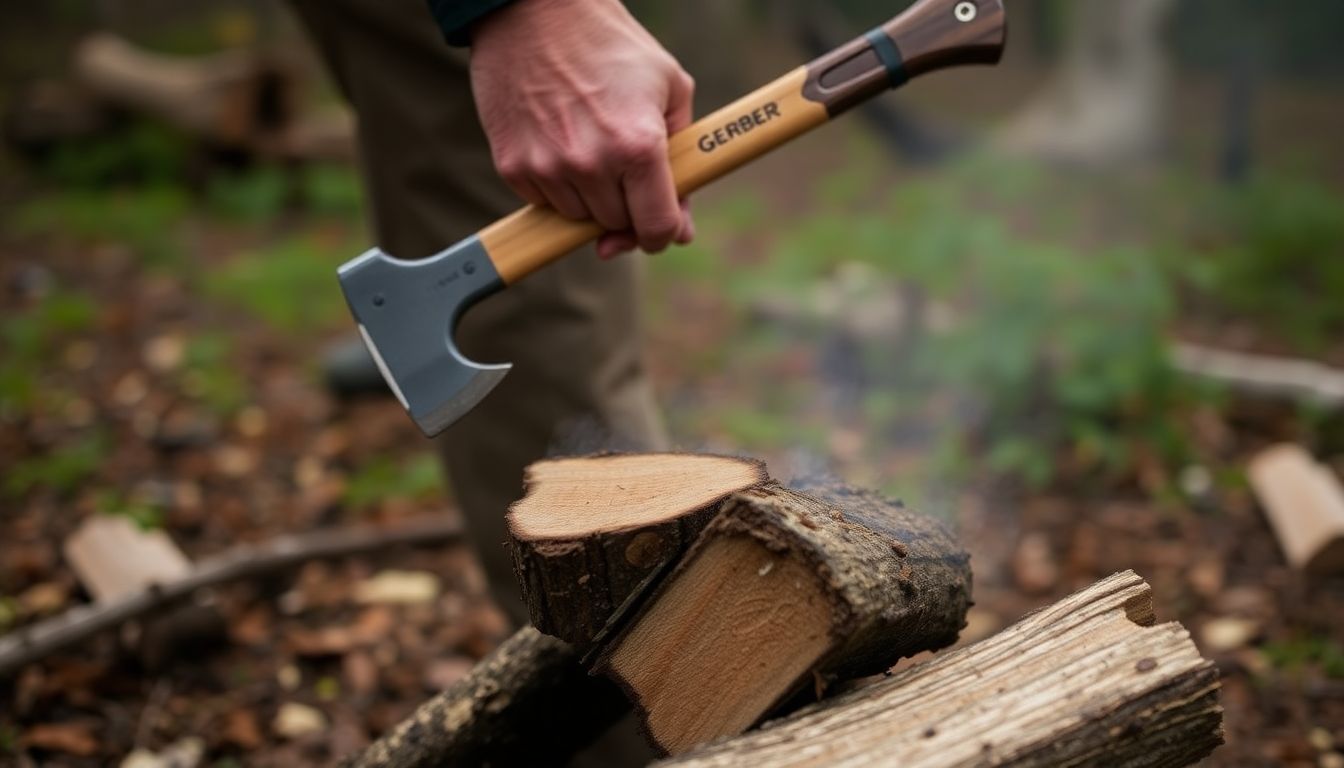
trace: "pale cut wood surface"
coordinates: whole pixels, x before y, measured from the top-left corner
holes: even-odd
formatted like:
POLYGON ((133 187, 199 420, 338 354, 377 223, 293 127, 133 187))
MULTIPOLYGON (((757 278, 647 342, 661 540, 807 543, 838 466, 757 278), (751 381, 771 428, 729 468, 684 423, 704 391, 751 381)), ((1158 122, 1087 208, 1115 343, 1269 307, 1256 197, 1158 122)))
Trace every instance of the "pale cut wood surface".
POLYGON ((716 538, 679 578, 679 588, 667 591, 647 612, 610 657, 611 671, 639 694, 649 734, 670 753, 677 753, 727 732, 740 733, 752 725, 790 690, 831 645, 832 614, 815 573, 799 559, 782 558, 751 537, 716 538))
POLYGON ((732 493, 767 481, 765 465, 755 460, 709 455, 663 453, 659 454, 615 454, 548 460, 531 465, 525 475, 525 494, 508 512, 509 544, 515 570, 533 624, 542 631, 587 649, 628 601, 647 590, 676 561, 732 493))
POLYGON ((822 690, 829 681, 882 672, 904 656, 951 645, 962 626, 971 595, 968 557, 941 523, 878 496, 835 483, 813 484, 810 494, 768 484, 733 494, 677 567, 641 604, 617 636, 605 645, 594 670, 610 675, 630 696, 656 748, 675 754, 712 739, 741 732, 804 690, 822 690))
POLYGON ((1339 573, 1344 570, 1344 487, 1330 469, 1318 463, 1300 447, 1292 445, 1278 445, 1259 454, 1248 465, 1251 484, 1269 519, 1288 562, 1295 568, 1315 574, 1339 573))
POLYGON ((705 747, 658 765, 686 768, 815 766, 829 768, 900 766, 904 768, 952 768, 958 766, 1181 766, 1199 761, 1222 743, 1221 709, 1217 703, 1218 676, 1215 664, 1202 658, 1185 630, 1177 623, 1156 624, 1150 587, 1132 571, 1123 572, 1028 616, 997 635, 902 672, 892 678, 818 704, 749 734, 705 747))
POLYGON ((537 462, 525 469, 525 496, 511 506, 507 517, 512 535, 520 539, 558 539, 627 530, 662 523, 767 479, 762 465, 755 461, 722 456, 667 453, 655 453, 554 459, 537 462))
POLYGON ((65 557, 82 584, 95 599, 101 601, 115 599, 144 589, 154 584, 164 584, 184 577, 192 570, 189 560, 162 530, 143 531, 125 516, 96 515, 85 520, 64 544, 65 557))

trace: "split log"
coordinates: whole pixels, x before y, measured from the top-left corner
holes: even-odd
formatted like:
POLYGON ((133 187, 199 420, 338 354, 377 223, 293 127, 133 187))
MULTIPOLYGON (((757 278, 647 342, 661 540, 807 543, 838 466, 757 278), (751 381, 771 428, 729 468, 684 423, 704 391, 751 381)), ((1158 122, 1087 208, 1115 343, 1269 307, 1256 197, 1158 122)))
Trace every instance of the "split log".
POLYGON ((1250 461, 1249 472, 1251 484, 1264 509, 1289 564, 1296 569, 1320 575, 1344 572, 1344 487, 1330 469, 1318 463, 1302 449, 1293 445, 1279 445, 1263 452, 1250 461))
POLYGON ((971 577, 968 556, 939 522, 868 493, 833 484, 814 487, 816 496, 769 484, 732 495, 680 563, 603 650, 594 667, 612 677, 630 696, 656 749, 673 754, 721 737, 742 733, 807 686, 821 693, 828 681, 883 672, 902 657, 951 645, 958 637, 970 601, 971 577))
POLYGON ((342 764, 347 768, 427 768, 434 766, 525 765, 560 765, 612 725, 630 707, 618 690, 606 680, 589 676, 580 664, 578 652, 566 643, 529 627, 517 632, 473 669, 472 673, 421 706, 389 734, 342 764))
POLYGON ((676 562, 730 494, 768 481, 764 465, 760 461, 711 455, 669 454, 608 455, 545 460, 529 466, 524 477, 525 495, 511 506, 508 516, 513 563, 535 627, 586 649, 630 598, 644 591, 668 566, 676 562))
POLYGON ((1189 765, 1209 755, 1223 740, 1216 665, 1201 656, 1186 631, 1178 623, 1155 624, 1150 587, 1137 575, 1127 570, 1026 618, 991 638, 904 671, 887 680, 820 703, 744 736, 705 747, 659 765, 681 768, 821 766, 832 767, 899 764, 907 768, 950 768, 954 766, 1033 766, 1096 765, 1135 767, 1189 765))

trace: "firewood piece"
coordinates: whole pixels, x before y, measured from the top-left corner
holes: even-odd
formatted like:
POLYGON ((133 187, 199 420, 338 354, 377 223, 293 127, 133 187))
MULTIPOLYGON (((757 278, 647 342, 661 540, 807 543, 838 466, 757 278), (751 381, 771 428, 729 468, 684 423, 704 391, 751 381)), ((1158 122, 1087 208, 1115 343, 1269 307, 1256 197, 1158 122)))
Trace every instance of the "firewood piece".
POLYGON ((1287 560, 1294 568, 1318 575, 1344 572, 1344 488, 1331 470, 1319 464, 1301 448, 1293 445, 1278 445, 1259 454, 1250 462, 1249 473, 1251 484, 1269 519, 1287 560))
MULTIPOLYGON (((84 521, 64 543, 65 557, 82 584, 98 603, 108 603, 132 594, 187 577, 192 569, 190 561, 163 530, 144 531, 124 516, 95 515, 84 521)), ((176 650, 188 644, 199 647, 224 638, 227 625, 210 591, 202 590, 193 599, 123 628, 122 640, 137 653, 147 669, 158 669, 178 654, 176 650)))
POLYGON ((416 712, 373 745, 342 763, 347 768, 417 768, 435 766, 514 765, 559 765, 592 741, 629 709, 628 701, 608 681, 589 676, 579 663, 578 653, 566 643, 529 627, 516 633, 450 688, 421 705, 416 712))
POLYGON ((97 634, 158 611, 170 608, 209 588, 245 578, 257 578, 300 565, 311 560, 351 556, 400 545, 434 545, 458 539, 461 533, 460 521, 442 516, 404 522, 394 527, 360 526, 281 536, 258 545, 241 545, 202 561, 184 577, 164 583, 157 583, 114 599, 73 607, 58 615, 0 636, 0 678, 27 664, 84 641, 97 634))
POLYGON ((970 601, 971 577, 969 559, 942 524, 872 494, 833 484, 813 487, 815 496, 769 484, 732 495, 677 567, 602 652, 594 667, 617 681, 633 701, 656 748, 675 754, 714 739, 743 732, 803 688, 823 690, 827 681, 883 672, 903 657, 955 643, 970 601))
POLYGON ((85 520, 64 543, 65 557, 84 586, 96 600, 111 600, 152 585, 184 577, 191 569, 190 561, 162 530, 143 531, 125 516, 98 515, 85 520))
POLYGON ((1170 355, 1173 366, 1182 373, 1228 387, 1238 393, 1308 403, 1327 409, 1344 408, 1344 371, 1308 360, 1252 354, 1182 343, 1172 344, 1170 355))
POLYGON ((614 454, 541 461, 530 466, 525 473, 525 496, 511 506, 508 517, 514 566, 535 627, 585 649, 631 596, 641 592, 684 552, 730 494, 768 480, 764 464, 754 460, 719 456, 670 454, 614 454))
POLYGON ((1185 629, 1175 622, 1156 625, 1150 587, 1131 570, 1115 575, 1027 617, 995 636, 906 670, 890 678, 812 706, 746 735, 704 747, 658 765, 686 768, 898 765, 908 768, 944 768, 981 765, 1032 767, 1074 765, 1139 766, 1185 766, 1206 757, 1223 741, 1218 673, 1213 662, 1203 659, 1185 629))

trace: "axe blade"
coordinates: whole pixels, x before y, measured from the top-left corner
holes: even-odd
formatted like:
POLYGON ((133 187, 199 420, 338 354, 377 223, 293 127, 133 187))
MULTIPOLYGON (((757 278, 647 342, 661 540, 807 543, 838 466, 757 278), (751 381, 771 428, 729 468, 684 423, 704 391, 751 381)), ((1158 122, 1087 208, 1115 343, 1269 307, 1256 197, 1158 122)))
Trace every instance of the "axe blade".
POLYGON ((433 438, 468 412, 492 391, 512 367, 508 364, 484 365, 465 358, 452 338, 459 319, 469 306, 504 287, 496 269, 478 238, 471 237, 424 261, 399 260, 375 248, 342 266, 338 274, 344 295, 367 347, 389 387, 424 434, 433 438))

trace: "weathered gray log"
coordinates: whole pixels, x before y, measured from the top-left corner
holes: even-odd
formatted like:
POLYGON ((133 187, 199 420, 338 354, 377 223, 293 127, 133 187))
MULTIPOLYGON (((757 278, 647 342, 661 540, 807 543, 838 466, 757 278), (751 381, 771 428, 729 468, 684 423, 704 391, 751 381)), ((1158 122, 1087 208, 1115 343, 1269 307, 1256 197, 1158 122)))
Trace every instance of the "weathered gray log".
POLYGON ((617 688, 602 679, 589 676, 579 663, 578 653, 566 643, 529 627, 517 632, 453 686, 421 705, 413 715, 363 752, 344 761, 345 768, 426 768, 442 766, 559 765, 594 740, 630 708, 617 688))
POLYGON ((750 765, 754 768, 817 767, 835 768, 898 764, 906 768, 946 768, 989 765, 1029 767, 1099 765, 1139 768, 1189 765, 1207 756, 1223 741, 1217 667, 1201 657, 1185 629, 1176 623, 1156 624, 1149 585, 1127 570, 1027 617, 997 635, 902 672, 889 679, 809 707, 747 735, 706 746, 659 765, 681 768, 712 768, 750 765))
POLYGON ((969 558, 942 524, 875 495, 836 484, 813 485, 811 495, 771 484, 733 494, 672 573, 646 599, 599 656, 594 669, 612 677, 630 696, 655 747, 671 754, 745 730, 805 688, 822 692, 830 680, 883 672, 901 658, 955 643, 970 602, 971 577, 969 558))
POLYGON ((668 453, 664 454, 614 454, 546 460, 531 465, 524 476, 525 495, 509 509, 508 518, 514 567, 534 626, 586 650, 628 599, 642 592, 677 561, 731 493, 765 482, 769 477, 760 461, 732 457, 668 453))

